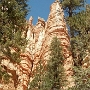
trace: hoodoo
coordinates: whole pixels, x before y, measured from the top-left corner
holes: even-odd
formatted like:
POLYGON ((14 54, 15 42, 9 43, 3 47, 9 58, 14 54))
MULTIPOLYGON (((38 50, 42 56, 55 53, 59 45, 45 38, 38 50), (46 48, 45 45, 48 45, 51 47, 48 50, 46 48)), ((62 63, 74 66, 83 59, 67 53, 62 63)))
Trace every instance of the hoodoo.
POLYGON ((20 64, 15 64, 11 63, 10 64, 8 60, 4 60, 2 64, 7 67, 8 71, 10 71, 9 74, 10 72, 12 76, 14 75, 13 79, 14 85, 5 85, 1 84, 1 87, 2 85, 3 89, 4 90, 14 90, 14 88, 13 89, 8 86, 16 87, 16 90, 27 90, 28 84, 30 79, 33 75, 33 71, 34 72, 37 65, 40 59, 41 61, 42 59, 43 65, 46 65, 49 58, 49 50, 50 44, 52 40, 53 37, 57 36, 58 39, 60 39, 63 52, 63 55, 65 59, 64 62, 64 66, 67 82, 68 80, 68 85, 65 87, 72 87, 74 84, 73 79, 72 77, 73 73, 72 69, 73 63, 72 55, 70 51, 70 39, 68 34, 68 30, 66 26, 66 24, 64 18, 64 13, 61 5, 59 1, 60 0, 55 0, 55 1, 50 7, 50 13, 46 22, 45 21, 43 18, 38 17, 38 21, 35 26, 34 24, 33 26, 32 22, 33 18, 31 16, 28 22, 28 28, 26 40, 27 38, 28 42, 28 43, 24 53, 21 54, 21 60, 20 64), (7 88, 8 89, 5 89, 3 88, 7 88), (6 62, 8 63, 5 63, 6 62), (8 87, 5 87, 6 86, 8 87))

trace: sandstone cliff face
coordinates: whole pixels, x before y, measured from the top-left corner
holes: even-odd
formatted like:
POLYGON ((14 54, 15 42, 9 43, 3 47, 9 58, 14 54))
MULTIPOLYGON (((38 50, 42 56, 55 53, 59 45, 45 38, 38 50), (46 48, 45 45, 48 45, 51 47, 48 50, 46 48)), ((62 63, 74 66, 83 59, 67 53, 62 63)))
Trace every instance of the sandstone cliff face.
MULTIPOLYGON (((31 16, 28 22, 28 28, 26 40, 27 38, 28 42, 27 46, 25 50, 25 53, 22 53, 21 56, 22 60, 19 65, 17 64, 14 65, 13 63, 12 66, 8 60, 6 61, 4 60, 2 64, 5 66, 7 66, 8 69, 12 75, 13 76, 14 86, 16 86, 16 90, 26 90, 28 85, 28 83, 31 77, 33 77, 33 72, 35 72, 35 69, 39 60, 41 60, 43 61, 43 65, 46 65, 47 61, 49 58, 49 47, 53 37, 57 36, 58 39, 60 39, 63 50, 63 54, 65 58, 64 63, 64 67, 68 82, 69 83, 68 86, 70 86, 70 87, 74 85, 72 77, 72 70, 73 62, 71 53, 69 49, 70 49, 70 40, 67 29, 66 24, 64 18, 64 14, 60 3, 59 0, 57 0, 51 5, 50 9, 50 13, 46 22, 45 21, 44 19, 39 17, 38 20, 37 24, 34 26, 32 23, 33 19, 31 16), (8 62, 8 66, 6 62, 8 62), (13 70, 14 74, 12 73, 13 70), (11 69, 12 71, 10 71, 11 69)), ((5 88, 5 84, 4 87, 2 84, 3 88, 3 90, 10 90, 8 89, 4 89, 5 88)), ((14 88, 12 89, 14 90, 14 88)))

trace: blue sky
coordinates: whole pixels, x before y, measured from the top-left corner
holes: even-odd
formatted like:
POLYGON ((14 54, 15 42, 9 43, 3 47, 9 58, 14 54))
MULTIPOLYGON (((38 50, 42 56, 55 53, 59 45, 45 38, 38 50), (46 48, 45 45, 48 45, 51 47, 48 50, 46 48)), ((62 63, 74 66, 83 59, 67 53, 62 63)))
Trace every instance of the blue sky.
MULTIPOLYGON (((30 6, 30 11, 27 16, 27 20, 28 18, 29 20, 30 16, 33 16, 33 24, 35 25, 37 21, 38 17, 45 18, 43 19, 47 20, 50 10, 50 5, 56 0, 28 0, 29 8, 30 6)), ((90 4, 90 0, 86 0, 88 1, 86 2, 90 4)))

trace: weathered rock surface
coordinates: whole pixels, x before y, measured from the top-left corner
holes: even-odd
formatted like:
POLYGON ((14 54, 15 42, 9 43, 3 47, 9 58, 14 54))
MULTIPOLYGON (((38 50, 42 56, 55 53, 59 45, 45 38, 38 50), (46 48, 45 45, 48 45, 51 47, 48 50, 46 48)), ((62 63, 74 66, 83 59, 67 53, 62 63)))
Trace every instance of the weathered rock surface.
MULTIPOLYGON (((4 60, 2 64, 8 68, 9 73, 11 73, 13 78, 14 84, 15 89, 16 87, 16 90, 27 90, 28 83, 30 78, 32 77, 33 73, 34 72, 38 62, 41 60, 43 61, 43 65, 45 65, 46 64, 48 59, 49 59, 49 47, 53 37, 57 36, 58 39, 60 39, 63 50, 63 54, 65 58, 64 63, 64 67, 66 75, 66 77, 68 81, 68 86, 71 87, 74 85, 72 76, 73 72, 72 70, 73 62, 72 56, 70 50, 70 40, 67 29, 66 24, 64 18, 64 14, 60 3, 59 0, 57 0, 51 5, 50 9, 50 13, 46 22, 45 21, 43 18, 38 17, 38 21, 36 25, 34 26, 32 23, 33 19, 31 16, 28 22, 28 28, 26 40, 27 38, 28 42, 25 53, 23 53, 21 54, 22 62, 21 60, 20 64, 13 64, 8 61, 10 60, 4 60)), ((13 90, 11 89, 4 89, 4 86, 2 85, 3 86, 3 90, 13 90)), ((14 88, 13 89, 14 90, 14 88)))

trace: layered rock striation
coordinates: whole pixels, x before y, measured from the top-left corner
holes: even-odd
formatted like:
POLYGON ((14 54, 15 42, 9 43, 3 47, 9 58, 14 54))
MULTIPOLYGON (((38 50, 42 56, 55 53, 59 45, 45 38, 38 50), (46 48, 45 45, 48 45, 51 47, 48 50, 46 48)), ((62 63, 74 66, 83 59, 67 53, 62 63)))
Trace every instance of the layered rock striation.
MULTIPOLYGON (((27 35, 28 39, 28 41, 29 39, 31 44, 27 46, 31 47, 30 49, 32 48, 32 53, 31 53, 33 57, 33 67, 34 65, 33 69, 35 69, 35 64, 36 66, 39 60, 43 60, 44 63, 42 64, 44 64, 48 63, 46 62, 49 58, 49 53, 50 53, 49 49, 50 45, 51 42, 53 37, 58 37, 56 38, 60 39, 62 48, 63 48, 63 55, 65 59, 64 62, 64 67, 66 75, 66 77, 68 81, 68 86, 72 87, 74 84, 73 79, 72 77, 73 73, 72 69, 73 63, 72 55, 70 51, 70 38, 68 34, 68 30, 66 26, 66 24, 64 18, 64 13, 61 5, 59 1, 60 0, 56 0, 51 6, 50 9, 50 13, 46 22, 44 21, 45 20, 39 17, 36 26, 31 25, 33 24, 30 25, 29 23, 29 28, 28 32, 30 32, 30 34, 27 35), (32 38, 31 40, 28 38, 32 38), (31 34, 31 37, 30 35, 31 34)), ((30 53, 31 50, 29 50, 30 53)), ((29 22, 31 22, 30 20, 29 22)))

